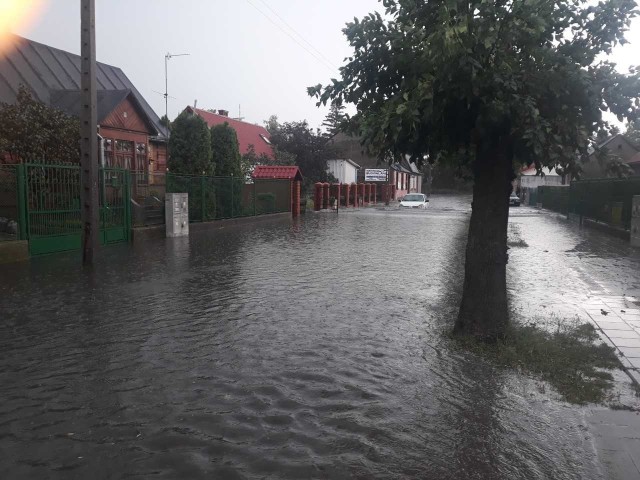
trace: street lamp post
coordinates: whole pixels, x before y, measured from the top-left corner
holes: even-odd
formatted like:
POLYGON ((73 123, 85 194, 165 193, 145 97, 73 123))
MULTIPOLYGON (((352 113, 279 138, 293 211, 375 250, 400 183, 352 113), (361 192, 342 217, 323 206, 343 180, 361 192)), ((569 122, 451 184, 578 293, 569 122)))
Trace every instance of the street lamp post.
POLYGON ((169 98, 168 91, 168 61, 173 57, 182 56, 186 56, 191 55, 187 53, 179 54, 173 54, 167 53, 165 56, 165 91, 164 95, 165 101, 165 116, 168 121, 168 96, 169 98))

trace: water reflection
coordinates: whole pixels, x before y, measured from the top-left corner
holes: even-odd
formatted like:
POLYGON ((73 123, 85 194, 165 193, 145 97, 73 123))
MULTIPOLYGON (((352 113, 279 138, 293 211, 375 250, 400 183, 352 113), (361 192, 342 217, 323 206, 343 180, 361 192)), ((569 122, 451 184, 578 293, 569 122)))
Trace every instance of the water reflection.
POLYGON ((431 210, 420 216, 366 210, 356 213, 310 214, 294 223, 286 219, 192 234, 191 238, 152 241, 141 247, 107 248, 94 274, 88 276, 77 264, 77 255, 47 257, 4 270, 0 294, 0 383, 4 400, 0 405, 0 441, 4 457, 0 472, 6 478, 119 478, 123 476, 193 478, 600 478, 583 431, 580 413, 537 392, 532 382, 498 370, 454 349, 440 333, 455 315, 468 214, 468 200, 434 197, 431 210))

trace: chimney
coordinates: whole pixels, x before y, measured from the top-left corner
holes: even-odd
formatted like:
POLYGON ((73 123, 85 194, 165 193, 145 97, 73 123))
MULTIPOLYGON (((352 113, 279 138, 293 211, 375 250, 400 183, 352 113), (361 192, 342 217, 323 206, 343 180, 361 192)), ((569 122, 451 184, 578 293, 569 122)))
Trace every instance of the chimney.
POLYGON ((225 117, 228 117, 229 113, 229 111, 227 110, 218 110, 218 114, 225 117))

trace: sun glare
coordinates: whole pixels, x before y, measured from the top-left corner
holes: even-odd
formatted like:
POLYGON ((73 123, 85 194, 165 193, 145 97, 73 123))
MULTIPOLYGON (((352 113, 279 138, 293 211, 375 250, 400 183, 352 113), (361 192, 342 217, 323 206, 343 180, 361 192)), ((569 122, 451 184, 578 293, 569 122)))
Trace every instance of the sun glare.
POLYGON ((16 32, 29 27, 43 9, 44 5, 44 0, 0 0, 0 52, 5 50, 7 46, 7 33, 16 32))

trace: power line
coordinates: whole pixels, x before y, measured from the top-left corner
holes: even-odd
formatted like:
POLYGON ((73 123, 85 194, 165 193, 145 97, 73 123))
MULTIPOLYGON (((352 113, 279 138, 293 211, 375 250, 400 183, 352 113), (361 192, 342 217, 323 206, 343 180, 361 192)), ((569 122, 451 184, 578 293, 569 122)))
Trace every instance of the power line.
POLYGON ((255 5, 251 0, 246 0, 248 4, 252 6, 256 10, 260 13, 271 22, 271 23, 288 36, 296 43, 324 66, 331 71, 335 73, 338 69, 309 49, 290 33, 284 29, 262 10, 255 5))
POLYGON ((289 24, 267 3, 263 0, 258 0, 265 5, 267 9, 273 13, 279 20, 293 32, 305 43, 312 49, 320 56, 334 69, 338 70, 338 67, 333 64, 325 55, 312 44, 308 41, 294 28, 289 24))

